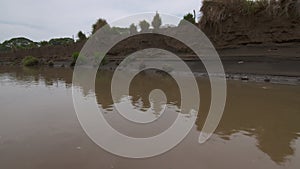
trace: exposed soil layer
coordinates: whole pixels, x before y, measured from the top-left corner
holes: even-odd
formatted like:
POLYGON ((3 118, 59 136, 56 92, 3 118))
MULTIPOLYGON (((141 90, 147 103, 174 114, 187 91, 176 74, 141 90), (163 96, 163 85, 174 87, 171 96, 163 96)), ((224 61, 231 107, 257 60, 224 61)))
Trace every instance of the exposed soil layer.
POLYGON ((37 48, 16 50, 9 52, 0 52, 0 63, 4 64, 8 63, 13 64, 20 64, 23 58, 27 56, 33 56, 39 59, 43 62, 47 63, 49 61, 54 61, 58 62, 63 61, 71 61, 72 57, 71 59, 72 54, 76 51, 80 51, 82 47, 84 44, 84 42, 76 42, 78 43, 73 43, 66 45, 62 45, 44 46, 37 48))
POLYGON ((203 16, 199 22, 199 26, 206 34, 217 46, 222 47, 252 44, 277 43, 300 42, 300 1, 296 0, 289 0, 269 1, 271 2, 261 0, 259 1, 233 0, 205 0, 201 9, 203 16))

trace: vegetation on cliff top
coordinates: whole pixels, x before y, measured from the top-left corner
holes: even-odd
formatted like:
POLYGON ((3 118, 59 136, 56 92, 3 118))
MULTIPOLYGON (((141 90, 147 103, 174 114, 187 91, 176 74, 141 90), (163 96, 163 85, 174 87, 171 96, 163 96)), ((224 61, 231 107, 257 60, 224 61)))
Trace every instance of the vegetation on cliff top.
POLYGON ((44 46, 60 45, 64 45, 74 43, 74 40, 71 38, 55 38, 48 41, 35 42, 29 39, 23 37, 19 37, 17 38, 13 38, 9 40, 4 41, 1 45, 0 43, 0 51, 8 51, 24 49, 30 49, 39 47, 44 46))
POLYGON ((236 16, 241 17, 246 16, 251 17, 256 16, 269 17, 270 19, 274 18, 283 17, 293 19, 299 19, 300 15, 300 3, 296 0, 204 0, 202 6, 200 10, 202 13, 202 17, 200 21, 201 27, 208 25, 212 26, 215 24, 219 24, 228 19, 236 16))
POLYGON ((0 43, 0 51, 16 50, 19 49, 28 49, 32 48, 37 47, 37 43, 33 41, 23 37, 18 37, 20 38, 13 38, 9 40, 4 41, 1 45, 0 43))

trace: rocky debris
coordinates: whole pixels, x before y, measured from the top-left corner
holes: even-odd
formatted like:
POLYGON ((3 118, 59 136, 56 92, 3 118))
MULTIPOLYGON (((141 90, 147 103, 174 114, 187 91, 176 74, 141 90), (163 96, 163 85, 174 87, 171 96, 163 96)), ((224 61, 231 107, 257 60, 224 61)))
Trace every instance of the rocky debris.
POLYGON ((249 77, 247 76, 242 76, 241 79, 243 81, 248 81, 249 79, 249 77))
POLYGON ((268 82, 272 81, 268 78, 265 78, 267 79, 264 79, 264 82, 270 83, 268 82))

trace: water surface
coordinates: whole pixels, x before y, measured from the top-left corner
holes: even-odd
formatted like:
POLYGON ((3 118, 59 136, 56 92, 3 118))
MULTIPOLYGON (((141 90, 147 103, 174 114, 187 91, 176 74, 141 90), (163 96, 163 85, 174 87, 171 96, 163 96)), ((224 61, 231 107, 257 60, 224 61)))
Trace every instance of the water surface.
MULTIPOLYGON (((80 126, 73 107, 72 98, 72 69, 64 68, 41 68, 35 69, 10 67, 0 67, 0 168, 23 169, 42 168, 46 169, 61 168, 86 169, 101 168, 119 168, 124 169, 145 168, 170 168, 174 169, 191 168, 210 168, 214 169, 225 168, 261 168, 265 169, 288 168, 300 168, 300 98, 300 86, 262 83, 254 83, 235 81, 228 81, 228 96, 225 110, 222 120, 211 139, 202 145, 198 144, 198 137, 204 123, 210 103, 210 86, 208 80, 201 78, 197 79, 201 96, 201 103, 198 118, 192 130, 184 141, 170 151, 157 157, 137 160, 118 157, 103 150, 91 141, 80 126)), ((139 125, 129 122, 120 116, 113 107, 110 91, 110 80, 112 76, 112 72, 103 72, 97 77, 95 92, 99 106, 103 108, 105 117, 114 128, 127 135, 138 137, 147 137, 155 135, 165 130, 171 125, 180 109, 180 93, 173 79, 165 75, 158 75, 140 74, 132 81, 130 89, 130 99, 135 108, 141 110, 146 110, 151 106, 148 98, 149 92, 156 88, 164 91, 167 97, 169 111, 156 121, 146 125, 139 125)), ((93 91, 88 91, 82 86, 82 95, 88 97, 93 91)))

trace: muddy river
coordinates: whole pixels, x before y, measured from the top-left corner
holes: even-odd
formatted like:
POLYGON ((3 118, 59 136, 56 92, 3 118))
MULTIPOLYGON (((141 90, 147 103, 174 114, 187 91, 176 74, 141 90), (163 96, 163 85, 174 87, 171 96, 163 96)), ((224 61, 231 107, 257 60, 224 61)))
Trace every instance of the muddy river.
MULTIPOLYGON (((256 168, 269 169, 284 168, 295 169, 300 168, 300 86, 265 83, 244 82, 231 80, 227 81, 228 87, 225 111, 218 127, 210 139, 203 144, 198 144, 198 137, 205 121, 210 104, 210 85, 208 80, 204 78, 197 78, 201 98, 200 109, 197 120, 191 131, 181 143, 170 151, 155 157, 143 159, 132 159, 115 156, 99 147, 89 138, 80 125, 75 112, 72 99, 72 69, 66 68, 40 68, 36 69, 16 67, 0 67, 0 169, 57 169, 61 168, 82 169, 155 169, 181 169, 185 168, 192 169, 231 169, 236 168, 251 169, 256 168)), ((165 93, 170 113, 147 125, 138 125, 127 121, 118 114, 114 108, 110 92, 110 80, 112 76, 112 72, 102 72, 101 76, 97 76, 95 91, 86 91, 82 86, 82 96, 88 96, 91 92, 95 93, 99 107, 103 109, 104 116, 111 126, 125 135, 140 137, 147 137, 156 135, 166 129, 173 123, 180 108, 180 94, 173 78, 162 74, 152 75, 142 73, 136 76, 131 84, 130 96, 132 104, 136 109, 145 110, 150 107, 148 96, 150 91, 154 89, 162 89, 165 93)))

